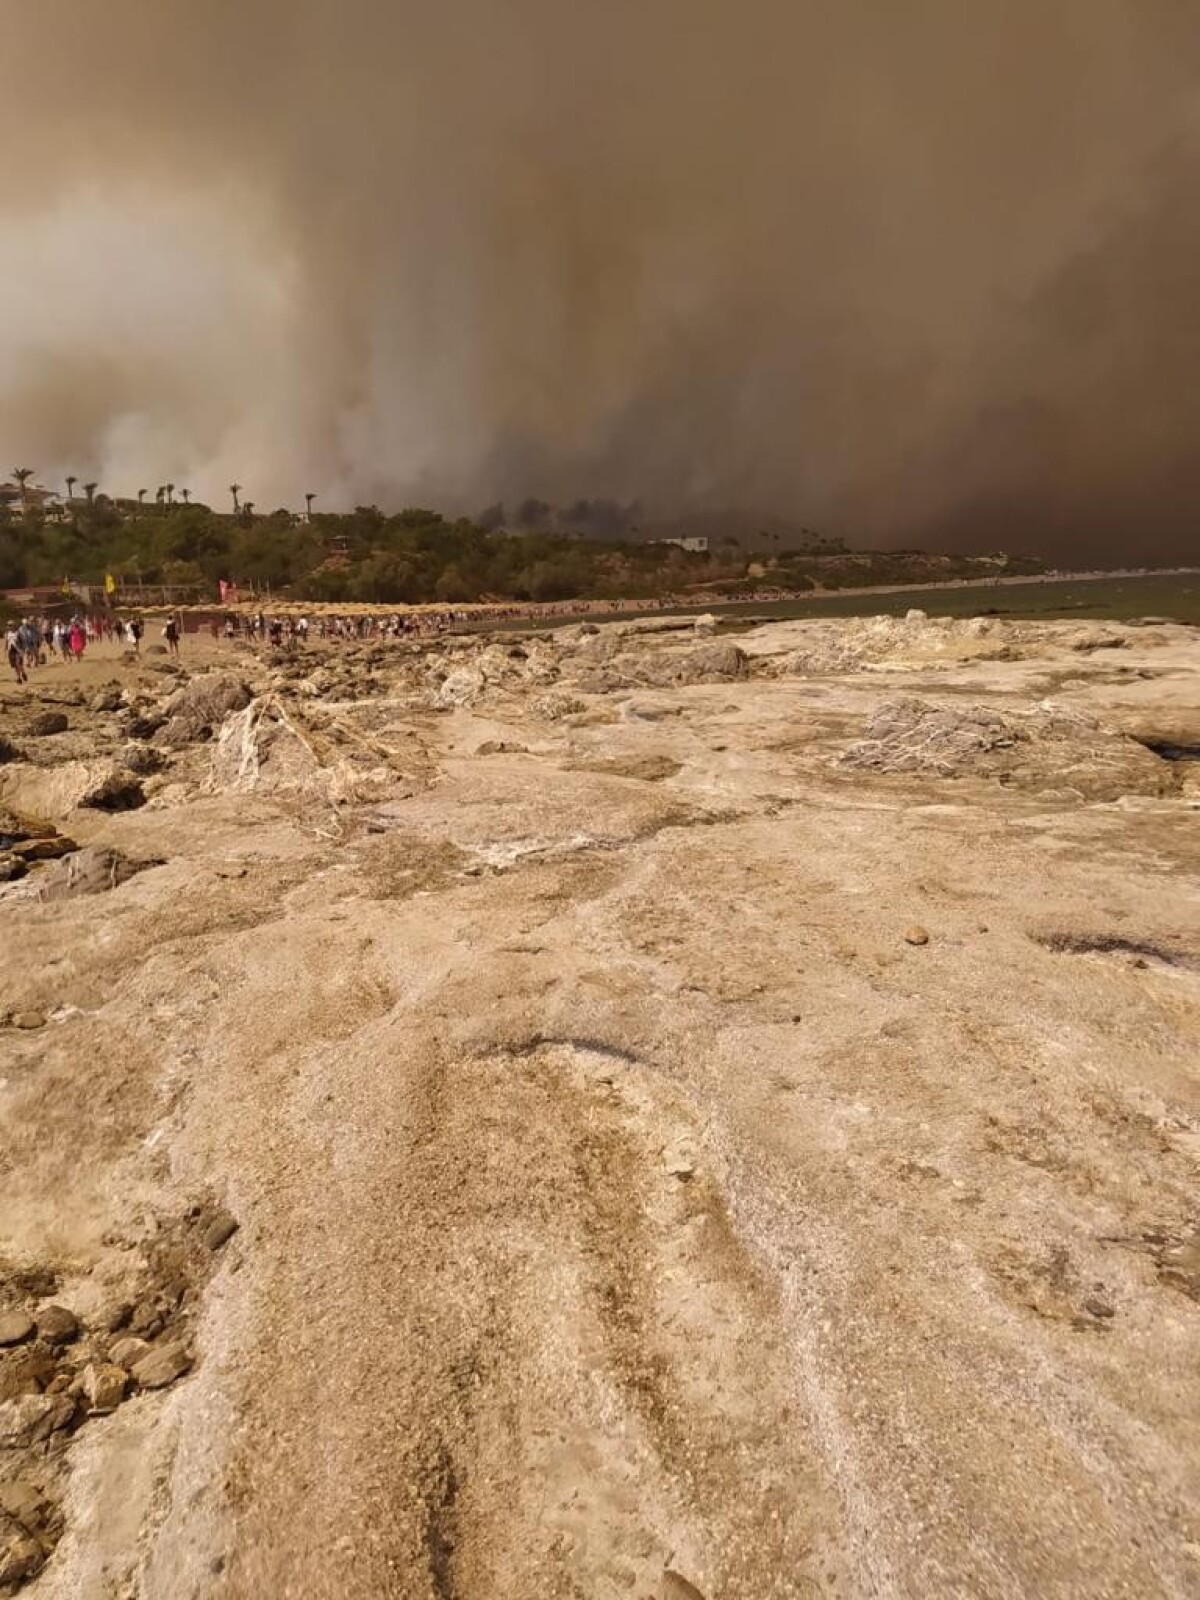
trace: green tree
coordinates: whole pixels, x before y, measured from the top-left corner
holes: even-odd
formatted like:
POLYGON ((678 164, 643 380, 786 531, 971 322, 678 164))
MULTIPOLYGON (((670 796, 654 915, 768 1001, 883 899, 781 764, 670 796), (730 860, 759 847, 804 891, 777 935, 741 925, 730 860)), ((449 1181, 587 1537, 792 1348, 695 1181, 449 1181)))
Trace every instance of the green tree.
POLYGON ((434 586, 434 598, 439 601, 450 603, 461 603, 469 601, 477 595, 477 588, 468 582, 456 564, 451 562, 442 570, 434 586))

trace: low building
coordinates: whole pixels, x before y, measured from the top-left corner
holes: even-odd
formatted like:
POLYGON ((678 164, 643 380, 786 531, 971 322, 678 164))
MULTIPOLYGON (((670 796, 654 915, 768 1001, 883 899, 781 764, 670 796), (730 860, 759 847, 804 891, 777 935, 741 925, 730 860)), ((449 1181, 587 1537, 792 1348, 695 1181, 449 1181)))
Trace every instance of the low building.
POLYGON ((62 511, 62 499, 58 493, 41 485, 27 483, 23 488, 14 482, 0 483, 0 505, 7 506, 10 510, 35 509, 41 510, 48 517, 57 517, 62 511))

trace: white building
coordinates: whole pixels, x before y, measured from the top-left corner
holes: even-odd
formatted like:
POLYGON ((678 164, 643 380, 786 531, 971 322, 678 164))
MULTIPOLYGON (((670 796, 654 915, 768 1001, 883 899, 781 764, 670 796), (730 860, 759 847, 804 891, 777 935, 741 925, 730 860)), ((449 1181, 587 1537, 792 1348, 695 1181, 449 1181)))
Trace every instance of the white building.
POLYGON ((673 545, 692 553, 707 553, 709 548, 709 541, 707 537, 694 535, 668 538, 656 541, 661 544, 673 545))

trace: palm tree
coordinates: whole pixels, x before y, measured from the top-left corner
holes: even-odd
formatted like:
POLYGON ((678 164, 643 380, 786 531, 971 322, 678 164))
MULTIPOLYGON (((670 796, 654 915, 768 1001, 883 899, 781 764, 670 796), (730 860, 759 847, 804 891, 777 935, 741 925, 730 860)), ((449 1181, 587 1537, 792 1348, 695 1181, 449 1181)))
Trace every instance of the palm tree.
POLYGON ((164 502, 165 496, 165 486, 159 486, 156 490, 156 504, 161 506, 164 502))
POLYGON ((168 506, 172 505, 175 487, 175 483, 169 483, 165 485, 166 491, 166 502, 168 506))
POLYGON ((312 505, 313 501, 317 498, 316 494, 312 492, 306 492, 304 496, 306 504, 306 520, 311 521, 312 505))
POLYGON ((89 508, 93 506, 95 495, 98 485, 95 481, 84 484, 84 490, 89 508))
POLYGON ((65 480, 67 488, 67 498, 69 503, 73 498, 73 490, 74 486, 78 480, 75 475, 67 475, 65 480))
POLYGON ((254 501, 249 501, 243 503, 242 511, 247 520, 252 521, 254 512, 254 501))
POLYGON ((137 492, 137 498, 139 506, 143 504, 145 497, 148 492, 147 488, 140 488, 137 492))
POLYGON ((230 490, 233 500, 234 515, 237 515, 240 509, 239 500, 239 495, 242 485, 235 483, 230 486, 230 490))
POLYGON ((186 507, 189 504, 191 490, 184 488, 180 490, 181 497, 186 507))
POLYGON ((34 474, 34 470, 26 467, 13 468, 13 478, 17 483, 20 491, 22 510, 27 509, 27 482, 34 474))

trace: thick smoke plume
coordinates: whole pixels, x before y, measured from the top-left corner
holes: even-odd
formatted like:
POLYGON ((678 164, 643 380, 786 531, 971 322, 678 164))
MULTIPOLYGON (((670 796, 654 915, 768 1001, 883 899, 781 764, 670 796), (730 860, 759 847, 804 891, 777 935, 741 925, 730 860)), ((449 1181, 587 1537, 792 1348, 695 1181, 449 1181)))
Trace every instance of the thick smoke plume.
POLYGON ((8 8, 0 154, 6 214, 0 245, 0 440, 48 481, 72 471, 126 493, 171 479, 221 504, 236 479, 263 509, 319 490, 323 504, 421 499, 470 508, 502 495, 635 497, 659 512, 761 507, 858 540, 1026 545, 1065 554, 1190 554, 1200 497, 1197 323, 1200 34, 1193 0, 905 0, 460 0, 439 6, 396 0, 46 0, 8 8))

